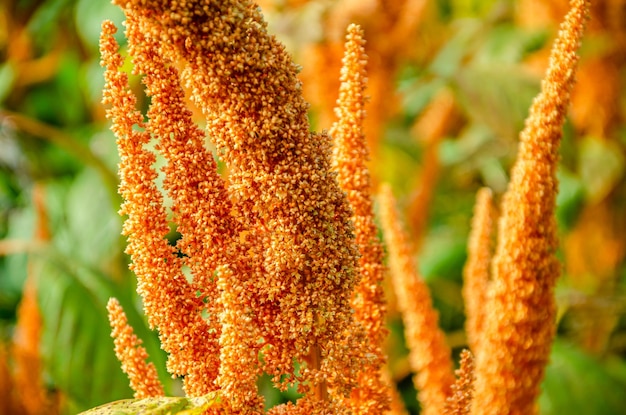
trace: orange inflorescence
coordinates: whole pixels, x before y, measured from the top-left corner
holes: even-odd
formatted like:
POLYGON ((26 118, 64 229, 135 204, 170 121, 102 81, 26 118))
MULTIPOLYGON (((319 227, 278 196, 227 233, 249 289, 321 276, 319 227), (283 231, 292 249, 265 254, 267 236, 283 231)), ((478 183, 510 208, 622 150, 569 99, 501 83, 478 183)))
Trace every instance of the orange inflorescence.
POLYGON ((127 318, 120 304, 115 298, 111 298, 107 304, 109 319, 112 329, 111 335, 114 339, 115 348, 115 352, 118 359, 122 364, 122 369, 129 377, 131 389, 133 389, 135 398, 139 399, 164 396, 163 388, 158 378, 157 370, 152 362, 146 362, 148 355, 145 349, 141 345, 142 341, 135 335, 132 328, 128 323, 127 318))
POLYGON ((451 393, 448 399, 444 414, 447 415, 469 415, 471 408, 471 404, 473 396, 474 368, 473 356, 469 350, 462 350, 459 369, 455 372, 457 377, 455 384, 451 388, 451 393))
MULTIPOLYGON (((14 333, 12 354, 14 362, 14 392, 18 395, 11 398, 19 398, 17 402, 9 400, 14 406, 13 410, 27 414, 56 413, 59 409, 54 407, 54 403, 45 387, 43 378, 44 372, 44 364, 40 350, 40 345, 43 327, 43 323, 37 299, 38 295, 37 279, 39 268, 32 258, 27 265, 27 277, 24 283, 22 299, 17 310, 17 320, 14 333), (21 404, 22 408, 18 408, 21 404)), ((36 223, 35 236, 35 241, 49 241, 51 236, 45 198, 44 187, 39 184, 34 187, 33 196, 37 219, 36 223)))
POLYGON ((121 158, 123 213, 130 215, 124 226, 149 321, 159 329, 163 346, 170 354, 167 367, 174 375, 185 375, 185 390, 191 397, 218 389, 236 411, 260 411, 262 402, 256 393, 256 377, 264 370, 282 387, 295 380, 311 391, 295 405, 320 411, 337 406, 356 384, 358 371, 370 358, 357 347, 363 332, 351 313, 350 298, 357 279, 357 252, 352 233, 351 210, 330 168, 330 141, 327 136, 310 133, 296 68, 280 44, 268 35, 258 10, 252 3, 232 1, 209 5, 198 2, 183 2, 167 7, 158 1, 136 2, 119 2, 127 16, 127 36, 136 71, 145 75, 144 82, 152 101, 146 124, 134 109, 135 99, 128 91, 127 80, 117 71, 121 64, 110 23, 103 26, 102 52, 107 69, 106 103, 113 104, 108 116, 113 120, 121 158), (178 79, 183 81, 194 102, 202 109, 217 150, 230 169, 228 188, 217 175, 214 162, 202 143, 203 136, 192 123, 178 79), (164 238, 169 229, 163 198, 154 184, 153 154, 141 147, 152 138, 157 140, 156 148, 166 159, 164 188, 172 201, 172 218, 182 236, 174 249, 164 238), (189 283, 182 273, 181 266, 188 265, 192 273, 189 283), (201 317, 206 308, 208 321, 201 317), (343 337, 349 327, 353 334, 343 337))
POLYGON ((375 156, 380 146, 383 124, 395 110, 395 100, 393 82, 400 62, 411 49, 405 40, 413 36, 424 14, 425 0, 409 0, 390 2, 375 0, 343 0, 330 3, 324 17, 324 37, 311 47, 306 59, 313 64, 307 66, 303 74, 307 96, 316 107, 320 128, 327 128, 334 118, 331 109, 337 94, 339 83, 335 78, 324 76, 317 68, 327 68, 323 73, 331 72, 340 67, 342 56, 341 51, 342 35, 346 27, 351 23, 357 23, 363 27, 367 33, 376 33, 385 35, 374 36, 369 40, 366 50, 369 57, 368 83, 371 99, 368 111, 368 117, 364 120, 363 127, 370 150, 375 156))
POLYGON ((258 367, 258 348, 253 342, 257 337, 256 322, 250 304, 241 300, 249 295, 242 284, 242 278, 237 276, 235 272, 242 269, 225 265, 217 269, 217 287, 221 293, 218 301, 223 308, 218 318, 222 328, 222 335, 220 339, 221 351, 220 357, 221 361, 218 383, 222 394, 228 398, 230 407, 241 413, 262 413, 263 399, 259 396, 256 386, 256 381, 259 374, 258 367))
POLYGON ((466 330, 470 349, 475 353, 480 349, 480 341, 482 337, 486 312, 485 307, 485 301, 489 280, 489 270, 491 263, 491 238, 493 231, 493 203, 491 190, 483 187, 477 194, 468 246, 468 258, 464 270, 463 298, 465 303, 466 317, 466 330))
MULTIPOLYGON (((300 85, 296 78, 297 69, 281 45, 267 34, 258 9, 252 3, 229 1, 203 8, 194 3, 179 3, 171 9, 155 1, 138 4, 131 2, 125 3, 126 12, 141 15, 146 32, 158 35, 165 54, 183 65, 182 77, 192 92, 192 98, 204 112, 213 141, 230 169, 230 194, 240 219, 247 230, 255 232, 263 249, 263 273, 246 288, 256 295, 262 317, 261 335, 268 346, 264 351, 266 370, 273 374, 294 373, 293 361, 306 361, 313 348, 324 346, 323 357, 332 357, 336 365, 354 369, 358 363, 346 361, 343 347, 333 338, 350 321, 349 296, 355 281, 356 251, 351 237, 350 210, 329 169, 329 141, 327 137, 310 133, 306 113, 307 106, 300 94, 300 85)), ((321 376, 327 378, 336 373, 335 385, 347 381, 352 375, 341 370, 332 371, 322 363, 321 376)), ((301 371, 303 377, 317 384, 321 379, 318 370, 309 366, 301 371)))
MULTIPOLYGON (((374 226, 364 131, 365 50, 362 31, 356 26, 349 27, 335 124, 331 131, 335 146, 327 135, 311 133, 296 68, 282 46, 268 32, 258 8, 248 0, 162 2, 155 0, 114 1, 125 11, 129 50, 136 74, 142 74, 150 104, 146 122, 129 87, 112 22, 104 22, 101 41, 102 61, 106 67, 104 99, 118 141, 125 235, 150 325, 158 329, 163 349, 168 353, 168 371, 183 378, 188 397, 219 391, 221 413, 263 414, 263 402, 255 382, 264 371, 280 389, 297 382, 302 399, 269 409, 269 414, 316 414, 383 413, 390 408, 391 389, 382 372, 385 306, 382 291, 383 251, 374 226), (209 136, 230 171, 227 184, 218 173, 216 162, 185 104, 190 99, 206 118, 209 136), (157 187, 156 152, 165 159, 163 189, 157 187), (173 247, 166 238, 173 224, 181 236, 173 247)), ((491 199, 487 190, 479 192, 466 274, 469 342, 476 355, 475 385, 471 355, 464 353, 456 387, 450 353, 424 281, 419 278, 406 237, 400 225, 390 189, 383 189, 381 208, 393 283, 403 316, 415 383, 426 415, 443 413, 466 414, 472 412, 531 414, 554 333, 549 321, 554 318, 553 288, 558 271, 554 217, 557 151, 561 126, 571 86, 587 1, 572 0, 573 6, 557 42, 542 94, 533 104, 503 207, 499 243, 493 266, 493 281, 489 282, 491 199)), ((139 397, 163 394, 153 366, 145 364, 146 356, 116 301, 108 303, 118 353, 139 397)), ((404 7, 422 7, 422 0, 414 0, 386 11, 387 21, 404 7)), ((404 26, 413 27, 416 20, 404 15, 404 26)))
POLYGON ((502 214, 499 224, 499 238, 493 265, 493 277, 485 306, 487 313, 480 350, 476 351, 476 386, 472 414, 536 414, 536 401, 555 332, 554 321, 556 315, 554 289, 560 266, 555 254, 557 247, 557 236, 555 218, 555 201, 557 193, 556 173, 561 132, 578 59, 576 54, 584 29, 589 2, 585 0, 571 0, 572 9, 566 17, 552 50, 549 68, 542 84, 542 91, 533 103, 525 128, 521 133, 518 157, 512 172, 509 188, 503 199, 502 214))
POLYGON ((113 124, 112 128, 118 139, 118 149, 121 161, 119 167, 121 182, 119 190, 125 201, 120 212, 129 216, 124 224, 123 233, 128 236, 127 252, 133 259, 132 267, 138 278, 138 290, 143 296, 145 311, 151 325, 159 328, 162 347, 169 353, 168 370, 174 375, 185 375, 185 389, 190 396, 199 396, 216 389, 217 363, 219 352, 209 339, 210 327, 202 318, 203 300, 197 296, 194 288, 187 280, 181 269, 182 260, 165 238, 169 230, 166 210, 163 206, 163 197, 154 183, 158 173, 151 167, 155 160, 154 154, 142 147, 150 141, 150 132, 140 130, 146 127, 141 114, 135 108, 136 98, 129 90, 127 74, 118 71, 124 60, 117 52, 118 46, 113 37, 116 29, 111 22, 104 22, 100 48, 103 62, 107 69, 105 73, 106 83, 103 101, 111 105, 107 113, 113 124))
POLYGON ((355 413, 365 413, 380 414, 389 406, 389 384, 385 383, 381 375, 381 368, 385 361, 384 353, 382 349, 387 330, 384 326, 386 310, 382 285, 384 277, 383 248, 377 235, 370 190, 371 184, 369 173, 366 165, 368 158, 367 145, 362 130, 365 113, 365 101, 364 92, 367 81, 365 67, 367 57, 364 50, 363 32, 357 25, 350 25, 348 29, 345 54, 340 78, 341 86, 337 103, 336 114, 338 119, 329 132, 334 140, 333 159, 333 167, 337 174, 339 184, 346 193, 348 201, 352 207, 355 237, 360 254, 359 267, 360 281, 353 294, 352 301, 356 321, 364 327, 370 344, 370 352, 376 358, 364 367, 359 375, 359 386, 353 390, 350 405, 355 413))
POLYGON ((42 327, 42 320, 37 302, 37 288, 32 275, 26 279, 23 297, 17 312, 17 321, 13 350, 13 355, 15 363, 14 385, 18 393, 26 414, 38 414, 48 410, 48 399, 42 377, 43 371, 42 361, 39 349, 42 327))
POLYGON ((425 415, 433 415, 442 413, 454 379, 450 348, 446 343, 445 335, 438 326, 438 316, 433 307, 429 292, 425 283, 419 276, 413 261, 407 237, 401 226, 396 210, 395 201, 389 187, 384 186, 381 192, 380 205, 381 222, 389 254, 389 263, 394 290, 397 296, 398 304, 404 322, 406 342, 410 350, 409 359, 412 368, 416 373, 414 380, 425 415))
POLYGON ((399 392, 396 388, 392 378, 388 367, 384 367, 382 375, 384 380, 390 387, 390 400, 389 409, 384 413, 387 415, 409 415, 409 414, 402 398, 399 392))
POLYGON ((249 322, 255 296, 247 290, 251 280, 262 272, 259 257, 255 257, 248 244, 240 239, 241 225, 232 214, 233 208, 224 182, 217 172, 217 165, 211 154, 204 146, 204 134, 192 121, 190 112, 185 106, 184 92, 180 85, 179 75, 172 62, 165 57, 157 41, 149 36, 145 23, 135 15, 129 15, 126 23, 131 55, 135 64, 135 70, 146 75, 144 79, 148 95, 152 97, 147 128, 158 141, 156 149, 164 156, 168 163, 163 169, 165 175, 164 186, 172 201, 173 219, 181 236, 176 246, 185 255, 183 260, 192 273, 192 283, 205 304, 207 322, 211 328, 205 338, 212 348, 220 352, 204 358, 212 377, 219 365, 217 383, 224 394, 231 397, 229 404, 234 408, 261 411, 263 401, 256 391, 256 380, 259 375, 256 325, 249 322), (220 267, 229 277, 228 284, 218 284, 214 277, 220 267), (237 319, 225 317, 234 313, 241 316, 237 319), (234 295, 238 297, 238 302, 228 301, 234 295))

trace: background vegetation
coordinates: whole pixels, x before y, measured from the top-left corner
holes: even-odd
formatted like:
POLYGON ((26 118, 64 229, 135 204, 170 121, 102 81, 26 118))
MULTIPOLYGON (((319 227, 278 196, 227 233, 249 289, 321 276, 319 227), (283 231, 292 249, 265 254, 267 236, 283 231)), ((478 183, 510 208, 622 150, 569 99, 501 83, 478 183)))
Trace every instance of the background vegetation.
MULTIPOLYGON (((112 18, 119 26, 124 16, 106 0, 5 0, 0 7, 0 344, 0 413, 72 413, 132 395, 115 357, 105 307, 108 297, 117 296, 159 370, 170 395, 179 393, 179 385, 164 372, 165 358, 142 316, 140 303, 134 291, 134 276, 128 271, 118 207, 115 140, 105 120, 99 97, 103 82, 97 47, 101 21, 112 18), (44 411, 24 404, 43 388, 44 411), (28 296, 36 298, 40 319, 26 307, 28 296)), ((385 16, 352 14, 363 21, 374 58, 392 58, 393 66, 373 60, 372 80, 384 74, 391 82, 381 104, 372 98, 373 111, 372 168, 375 182, 390 181, 398 197, 416 246, 416 259, 429 285, 449 342, 457 353, 465 346, 463 305, 460 293, 467 238, 475 193, 482 186, 489 186, 499 195, 505 190, 509 168, 515 156, 516 139, 545 67, 546 49, 567 6, 567 1, 434 0, 427 3, 411 36, 396 44, 376 22, 384 22, 385 16), (391 41, 387 56, 380 45, 391 41)), ((595 1, 563 144, 558 215, 562 243, 563 275, 558 289, 559 331, 541 400, 542 414, 620 414, 626 412, 626 143, 625 109, 626 1, 595 1)), ((315 128, 329 128, 324 114, 335 99, 320 93, 325 79, 338 79, 338 69, 321 61, 318 52, 332 50, 329 17, 339 15, 329 1, 267 1, 263 3, 272 31, 284 40, 303 69, 305 92, 312 102, 311 118, 315 128)), ((412 414, 418 412, 402 337, 402 325, 390 299, 390 367, 412 414)), ((269 403, 289 398, 267 389, 269 403)), ((140 94, 140 79, 133 79, 140 94)), ((343 5, 349 15, 350 2, 343 5)))

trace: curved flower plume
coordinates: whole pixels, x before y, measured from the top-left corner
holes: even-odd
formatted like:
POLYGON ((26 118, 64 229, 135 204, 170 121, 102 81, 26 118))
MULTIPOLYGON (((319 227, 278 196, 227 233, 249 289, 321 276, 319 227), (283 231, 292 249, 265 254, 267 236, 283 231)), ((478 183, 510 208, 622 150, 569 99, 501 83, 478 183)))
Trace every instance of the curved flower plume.
MULTIPOLYGON (((114 36, 116 29, 110 21, 103 24, 101 48, 106 80, 104 96, 119 149, 125 235, 149 324, 158 330, 170 374, 182 377, 187 397, 211 397, 210 413, 263 414, 264 402, 255 383, 263 373, 269 374, 280 390, 297 383, 301 399, 268 409, 267 414, 379 414, 390 410, 391 391, 382 372, 385 306, 381 287, 383 250, 374 225, 363 127, 366 77, 363 32, 356 26, 349 27, 337 110, 338 119, 329 136, 310 132, 296 67, 282 46, 268 33, 259 9, 249 0, 114 0, 126 12, 126 34, 135 73, 141 74, 150 102, 146 121, 137 108, 114 36), (201 109, 218 156, 228 165, 228 183, 218 174, 216 160, 205 144, 205 134, 194 122, 185 102, 189 98, 201 109), (157 183, 156 153, 164 159, 162 188, 157 183), (180 236, 174 246, 166 238, 173 225, 180 236)), ((589 1, 575 0, 557 39, 548 73, 521 136, 520 151, 503 204, 498 245, 489 282, 491 196, 485 189, 479 193, 470 247, 472 262, 466 267, 469 341, 476 357, 474 370, 469 353, 462 358, 462 375, 455 387, 451 357, 425 284, 419 277, 389 189, 382 189, 381 210, 393 282, 404 321, 410 360, 425 415, 469 412, 491 414, 532 414, 554 334, 554 284, 560 268, 553 254, 556 248, 555 211, 557 150, 589 1)), ((146 382, 134 386, 139 396, 161 394, 154 373, 142 366, 145 358, 116 303, 108 304, 123 361, 139 357, 136 372, 146 371, 146 382)))
POLYGON ((113 107, 109 113, 114 122, 121 155, 122 194, 126 200, 123 211, 130 214, 125 226, 134 265, 151 323, 159 328, 164 347, 170 354, 167 366, 173 374, 184 375, 186 392, 192 396, 220 389, 235 410, 259 410, 260 398, 256 397, 254 379, 262 371, 270 373, 281 387, 296 380, 311 391, 296 404, 319 412, 340 402, 356 384, 357 372, 367 357, 339 334, 353 326, 355 339, 364 334, 350 312, 350 297, 356 282, 357 252, 353 239, 350 208, 330 168, 330 141, 327 136, 310 133, 296 68, 280 44, 266 32, 259 10, 248 1, 208 2, 119 1, 127 17, 129 45, 137 71, 146 75, 144 81, 152 101, 147 124, 134 109, 134 98, 127 93, 126 81, 119 82, 121 59, 114 52, 111 24, 105 25, 103 40, 103 61, 109 66, 106 99, 113 107), (202 144, 203 136, 192 123, 185 107, 179 79, 190 89, 191 97, 205 113, 213 142, 230 169, 227 189, 215 172, 215 163, 202 144), (168 223, 161 195, 153 184, 156 174, 151 167, 155 156, 140 147, 152 137, 157 139, 157 150, 167 158, 164 187, 172 200, 173 219, 182 235, 175 249, 164 240, 168 223), (183 265, 191 267, 192 279, 188 283, 181 270, 183 265), (179 308, 177 316, 163 314, 169 309, 179 308), (246 318, 235 318, 231 310, 236 310, 246 318), (197 342, 197 347, 177 347, 197 342), (133 131, 133 124, 147 130, 133 131), (201 318, 207 308, 208 320, 201 318))
POLYGON ((134 398, 139 399, 164 396, 163 388, 158 378, 157 370, 153 363, 146 362, 148 355, 145 349, 141 345, 141 340, 133 333, 133 329, 128 323, 127 318, 119 302, 114 298, 110 298, 107 305, 109 320, 112 327, 112 332, 111 336, 114 338, 115 352, 118 359, 122 364, 122 370, 126 373, 129 378, 131 387, 135 393, 134 398))
POLYGON ((531 414, 536 412, 536 399, 555 333, 555 311, 554 288, 560 267, 555 254, 557 247, 557 236, 555 220, 555 201, 557 193, 556 173, 561 132, 578 59, 577 52, 584 30, 589 0, 571 0, 571 9, 565 19, 552 50, 549 67, 540 93, 533 103, 525 127, 520 136, 520 147, 516 163, 512 171, 509 187, 503 199, 498 242, 493 265, 493 276, 486 304, 487 313, 481 346, 476 355, 476 388, 472 414, 531 414))
POLYGON ((486 312, 484 306, 489 280, 489 268, 491 264, 491 238, 493 231, 493 218, 494 212, 491 189, 483 188, 477 194, 468 246, 468 259, 464 271, 463 295, 466 311, 466 330, 470 349, 476 353, 480 348, 480 341, 483 330, 486 312))
POLYGON ((457 377, 455 384, 451 388, 451 392, 446 404, 444 415, 469 415, 473 396, 474 370, 473 355, 466 349, 461 352, 460 361, 460 367, 455 373, 457 377))
POLYGON ((383 185, 380 196, 380 207, 381 223, 389 254, 389 263, 392 282, 405 327, 405 334, 411 368, 415 373, 413 380, 425 415, 443 414, 454 378, 450 347, 446 344, 445 334, 438 326, 438 315, 433 307, 428 288, 419 275, 413 262, 407 235, 402 228, 396 209, 396 204, 390 188, 383 185))
POLYGON ((340 79, 341 83, 336 111, 338 119, 329 132, 334 141, 332 162, 340 186, 346 193, 353 212, 355 238, 360 255, 359 266, 360 282, 355 288, 351 301, 356 321, 364 327, 371 347, 370 353, 376 358, 364 367, 359 374, 358 387, 353 390, 351 404, 354 414, 380 414, 388 408, 390 397, 390 384, 385 382, 380 373, 385 360, 382 348, 388 330, 384 327, 386 310, 382 285, 384 277, 383 254, 383 247, 377 235, 370 189, 371 181, 366 164, 368 160, 367 144, 362 130, 365 116, 365 100, 364 93, 367 81, 365 67, 367 60, 364 47, 363 31, 358 25, 350 25, 347 30, 345 53, 340 79))
POLYGON ((124 60, 117 52, 118 46, 113 36, 117 28, 110 22, 104 22, 100 47, 103 63, 106 67, 105 76, 106 82, 103 101, 111 105, 106 115, 114 122, 112 128, 118 139, 118 149, 121 161, 119 167, 121 181, 119 191, 125 200, 119 213, 128 215, 122 231, 128 238, 127 252, 133 259, 132 268, 138 278, 138 290, 144 299, 144 308, 151 326, 158 327, 162 348, 169 353, 168 370, 175 375, 185 375, 185 386, 188 393, 200 395, 214 388, 214 380, 217 370, 217 359, 209 360, 218 355, 217 342, 208 339, 209 327, 199 312, 203 307, 203 302, 181 271, 182 262, 174 247, 170 246, 165 238, 169 230, 167 214, 163 205, 163 197, 154 183, 158 173, 151 167, 155 160, 154 154, 142 147, 150 141, 150 135, 146 128, 142 114, 135 109, 136 98, 130 91, 127 74, 119 71, 124 60))
MULTIPOLYGON (((219 358, 219 375, 216 381, 223 393, 231 397, 230 402, 233 408, 261 409, 262 400, 256 390, 256 382, 259 372, 256 321, 252 324, 245 318, 232 319, 233 312, 248 316, 254 307, 254 294, 246 289, 252 279, 262 274, 263 270, 248 240, 240 236, 245 232, 242 224, 232 215, 233 207, 222 179, 218 174, 216 163, 204 144, 204 133, 195 126, 185 105, 184 94, 179 84, 179 75, 167 57, 161 56, 158 42, 148 36, 141 20, 130 14, 127 20, 127 34, 136 69, 145 74, 144 81, 152 101, 149 112, 148 130, 158 139, 157 148, 166 158, 164 187, 171 198, 174 219, 182 236, 177 245, 192 273, 194 286, 206 304, 206 315, 211 328, 206 341, 219 341, 219 355, 207 357, 207 362, 219 358), (221 285, 213 278, 216 273, 220 276, 229 274, 228 285, 221 285), (229 301, 234 296, 238 296, 238 302, 229 301)), ((205 388, 211 383, 204 382, 205 388)))

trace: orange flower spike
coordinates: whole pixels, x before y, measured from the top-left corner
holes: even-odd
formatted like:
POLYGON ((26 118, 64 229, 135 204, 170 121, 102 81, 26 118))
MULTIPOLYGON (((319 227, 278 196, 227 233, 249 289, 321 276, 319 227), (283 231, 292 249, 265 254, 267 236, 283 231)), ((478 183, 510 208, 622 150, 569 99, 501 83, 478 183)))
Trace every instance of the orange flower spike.
POLYGON ((433 307, 428 288, 420 277, 414 264, 407 236, 400 223, 391 189, 387 186, 382 186, 380 198, 380 207, 381 223, 389 255, 388 259, 393 287, 397 297, 398 307, 401 312, 405 328, 405 337, 409 351, 409 360, 412 370, 416 373, 413 379, 425 415, 433 415, 442 413, 454 379, 450 348, 446 343, 445 335, 438 326, 438 316, 433 307))
POLYGON ((259 374, 256 370, 259 365, 258 358, 258 348, 250 341, 257 336, 255 324, 251 307, 240 299, 248 295, 239 283, 240 279, 229 266, 222 266, 217 269, 217 285, 221 294, 218 300, 223 308, 219 316, 222 329, 222 334, 220 339, 221 351, 221 359, 220 374, 218 379, 221 388, 220 394, 226 398, 231 408, 241 414, 263 414, 263 399, 259 396, 256 383, 259 374))
POLYGON ((33 274, 35 266, 31 262, 28 266, 28 273, 23 290, 23 296, 17 310, 17 323, 15 329, 13 352, 15 367, 14 384, 20 400, 24 407, 25 413, 29 415, 44 413, 51 408, 42 376, 43 372, 43 364, 39 346, 41 341, 42 325, 42 319, 37 301, 36 275, 33 274))
MULTIPOLYGON (((22 298, 17 309, 17 319, 13 336, 14 380, 16 392, 16 396, 24 407, 21 411, 14 407, 14 412, 19 412, 27 415, 54 412, 59 408, 54 408, 43 381, 43 362, 40 350, 43 323, 38 301, 38 288, 37 284, 40 268, 31 257, 27 265, 27 275, 23 287, 22 298)), ((33 189, 33 202, 35 206, 36 222, 34 237, 34 241, 45 243, 51 239, 50 228, 46 203, 45 190, 43 185, 37 183, 33 189)), ((10 404, 12 399, 8 399, 10 404)))
POLYGON ((114 339, 115 351, 117 358, 122 364, 122 369, 129 377, 131 389, 135 392, 133 397, 140 399, 164 396, 163 388, 158 378, 157 370, 152 362, 146 362, 148 355, 145 349, 141 345, 142 341, 135 335, 132 328, 128 323, 127 318, 118 300, 114 298, 110 298, 107 304, 109 319, 112 329, 111 335, 114 339))
POLYGON ((371 182, 366 163, 368 159, 367 145, 362 130, 365 113, 364 105, 365 101, 364 92, 367 81, 365 67, 367 57, 364 50, 363 32, 358 25, 349 25, 348 30, 345 54, 340 78, 341 82, 339 97, 335 111, 338 119, 329 132, 334 141, 333 158, 333 167, 337 174, 339 185, 345 191, 353 211, 353 218, 356 243, 360 253, 359 268, 361 279, 353 294, 352 303, 356 320, 365 328, 372 353, 377 358, 362 369, 358 388, 352 392, 353 398, 351 402, 354 413, 371 413, 380 414, 389 407, 390 393, 388 384, 384 383, 380 373, 386 359, 382 350, 387 331, 384 325, 386 310, 382 285, 384 276, 383 249, 377 235, 370 190, 371 182))
POLYGON ((347 391, 361 362, 348 357, 338 334, 352 323, 349 298, 356 280, 357 254, 352 235, 349 207, 330 170, 330 143, 327 137, 309 133, 307 106, 302 97, 296 68, 280 43, 266 33, 266 25, 257 7, 250 1, 196 2, 179 2, 168 4, 157 1, 135 1, 119 2, 123 8, 141 16, 145 31, 158 39, 167 57, 185 67, 181 73, 194 101, 207 117, 209 131, 221 157, 229 166, 230 194, 245 226, 262 241, 264 274, 245 287, 250 292, 254 292, 263 308, 259 314, 263 339, 270 347, 264 350, 264 369, 270 374, 287 374, 286 380, 294 380, 294 360, 304 362, 318 348, 322 355, 319 368, 303 367, 300 373, 303 380, 319 384, 328 378, 329 386, 339 394, 347 391))
POLYGON ((480 349, 476 353, 476 386, 472 414, 536 414, 536 403, 555 332, 554 322, 556 313, 554 287, 561 268, 555 254, 558 244, 555 217, 555 201, 557 193, 556 173, 561 132, 578 59, 577 52, 583 34, 589 3, 585 0, 571 0, 571 9, 565 19, 552 50, 549 67, 540 93, 533 103, 524 129, 521 134, 517 161, 512 171, 509 187, 502 204, 502 214, 499 224, 499 239, 493 266, 493 276, 486 304, 487 317, 480 349))
POLYGON ((117 52, 119 47, 113 36, 117 28, 109 21, 103 23, 100 45, 102 64, 106 67, 103 103, 110 104, 111 108, 107 110, 107 117, 112 120, 112 129, 116 136, 120 158, 119 170, 121 179, 119 191, 124 200, 120 213, 128 216, 123 227, 123 234, 128 237, 127 253, 131 256, 133 262, 131 268, 138 277, 138 292, 142 295, 145 311, 151 326, 158 326, 162 348, 169 353, 168 370, 175 376, 185 375, 185 389, 189 396, 202 395, 216 389, 215 378, 217 371, 211 372, 204 362, 211 351, 206 340, 206 334, 209 328, 200 314, 203 304, 202 299, 197 297, 194 288, 189 285, 181 271, 182 261, 165 238, 169 230, 163 199, 154 182, 158 175, 151 166, 155 161, 155 155, 141 147, 150 140, 150 132, 134 130, 134 125, 145 128, 142 115, 135 109, 136 99, 129 89, 127 75, 119 71, 124 59, 117 52))
POLYGON ((485 305, 486 293, 489 281, 489 270, 491 262, 491 237, 493 230, 493 218, 494 212, 491 189, 481 188, 477 194, 468 245, 468 258, 464 270, 464 283, 462 291, 466 310, 466 329, 469 347, 475 354, 480 348, 480 340, 483 335, 483 331, 485 315, 485 305))
POLYGON ((217 165, 211 154, 204 146, 204 134, 191 119, 191 113, 185 106, 184 92, 179 83, 179 76, 174 66, 160 55, 159 43, 142 32, 141 22, 134 16, 128 16, 126 23, 130 47, 129 52, 134 56, 135 70, 146 75, 144 79, 148 95, 152 97, 147 126, 152 136, 158 138, 157 148, 169 163, 163 168, 165 175, 164 186, 172 200, 173 219, 181 236, 176 246, 185 254, 184 260, 191 270, 194 288, 201 293, 206 309, 205 318, 212 329, 205 334, 206 347, 210 349, 202 363, 212 379, 219 369, 217 382, 232 408, 261 411, 262 399, 256 392, 256 382, 259 374, 254 324, 231 318, 227 324, 220 324, 220 315, 231 315, 235 309, 244 314, 246 307, 250 308, 250 294, 240 288, 245 282, 251 259, 246 244, 238 244, 241 228, 231 215, 232 208, 224 182, 217 172, 217 165), (216 267, 234 264, 229 282, 219 290, 214 279, 216 267), (224 302, 218 299, 238 291, 238 304, 229 303, 231 310, 224 309, 224 302), (239 342, 232 342, 234 336, 239 342))
POLYGON ((457 378, 456 382, 452 387, 451 395, 449 396, 445 410, 443 415, 469 415, 471 408, 471 404, 473 396, 474 372, 474 365, 473 356, 469 350, 465 349, 461 353, 459 370, 455 371, 457 378))
MULTIPOLYGON (((164 157, 167 163, 162 169, 165 174, 163 186, 171 198, 173 219, 181 236, 177 244, 192 272, 194 287, 199 290, 207 303, 214 303, 217 296, 216 284, 211 280, 217 263, 226 263, 224 245, 232 240, 236 225, 230 218, 231 207, 223 180, 217 173, 217 165, 211 154, 204 146, 204 132, 197 127, 191 117, 191 113, 186 107, 184 92, 179 82, 179 75, 172 63, 162 57, 158 42, 143 33, 140 19, 135 15, 129 15, 125 22, 130 54, 133 58, 134 71, 144 75, 143 82, 146 86, 146 93, 152 100, 147 114, 148 120, 146 127, 156 141, 156 148, 164 157)), ((211 312, 209 318, 215 318, 211 312)))
POLYGON ((382 373, 385 384, 389 385, 390 391, 390 399, 391 397, 389 408, 390 409, 383 413, 386 415, 410 415, 405 405, 402 397, 397 389, 395 385, 388 367, 384 367, 382 373))

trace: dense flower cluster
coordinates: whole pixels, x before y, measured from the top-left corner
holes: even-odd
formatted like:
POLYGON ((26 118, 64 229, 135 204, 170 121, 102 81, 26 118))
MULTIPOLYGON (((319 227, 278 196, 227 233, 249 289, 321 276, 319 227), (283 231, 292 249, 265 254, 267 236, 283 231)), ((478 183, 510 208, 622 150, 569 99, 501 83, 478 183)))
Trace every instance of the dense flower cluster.
MULTIPOLYGON (((259 8, 248 0, 116 1, 126 15, 126 35, 135 73, 142 75, 150 103, 146 121, 137 108, 110 21, 104 23, 101 41, 102 61, 107 70, 104 97, 118 142, 125 233, 149 323, 158 329, 163 349, 168 352, 168 371, 183 378, 187 396, 202 396, 218 390, 223 403, 211 410, 220 413, 264 413, 264 403, 255 382, 266 372, 280 389, 296 383, 302 396, 298 401, 269 409, 270 414, 380 414, 398 405, 384 371, 385 305, 383 298, 383 251, 375 225, 363 130, 366 80, 363 32, 356 26, 349 26, 336 112, 338 119, 328 134, 311 133, 296 67, 280 43, 268 33, 259 8), (226 178, 218 173, 217 164, 207 146, 205 134, 193 121, 186 99, 191 100, 205 117, 209 137, 228 170, 226 178), (156 153, 165 159, 163 188, 157 186, 156 153), (165 239, 173 225, 181 236, 174 247, 165 239)), ((406 327, 411 363, 424 413, 532 413, 554 333, 554 286, 558 273, 554 214, 559 137, 575 70, 588 1, 574 0, 553 50, 551 65, 521 138, 520 152, 503 205, 491 279, 490 270, 491 202, 487 190, 480 194, 471 246, 466 297, 485 292, 486 296, 467 299, 469 341, 477 362, 465 353, 456 384, 451 357, 425 284, 417 274, 389 189, 383 191, 381 211, 393 283, 406 327)), ((117 352, 132 378, 145 358, 143 352, 136 356, 121 349, 140 350, 114 301, 109 305, 117 352)))
POLYGON ((560 271, 560 264, 555 254, 558 246, 555 211, 558 182, 556 176, 562 130, 578 60, 577 52, 582 39, 589 5, 587 0, 573 0, 571 9, 565 19, 551 52, 550 64, 540 92, 530 109, 525 128, 520 135, 520 145, 508 189, 503 198, 498 233, 498 242, 493 261, 493 277, 487 293, 483 331, 479 349, 474 352, 476 359, 476 386, 472 414, 535 414, 540 383, 550 354, 550 349, 555 333, 556 308, 554 290, 560 271))
POLYGON ((128 375, 131 387, 135 393, 135 398, 140 399, 150 397, 155 397, 164 396, 163 388, 159 380, 156 368, 151 362, 146 362, 148 355, 145 349, 141 345, 141 340, 133 333, 133 329, 128 323, 127 318, 121 306, 117 300, 112 298, 108 302, 107 307, 114 340, 116 357, 122 362, 122 370, 128 375))

